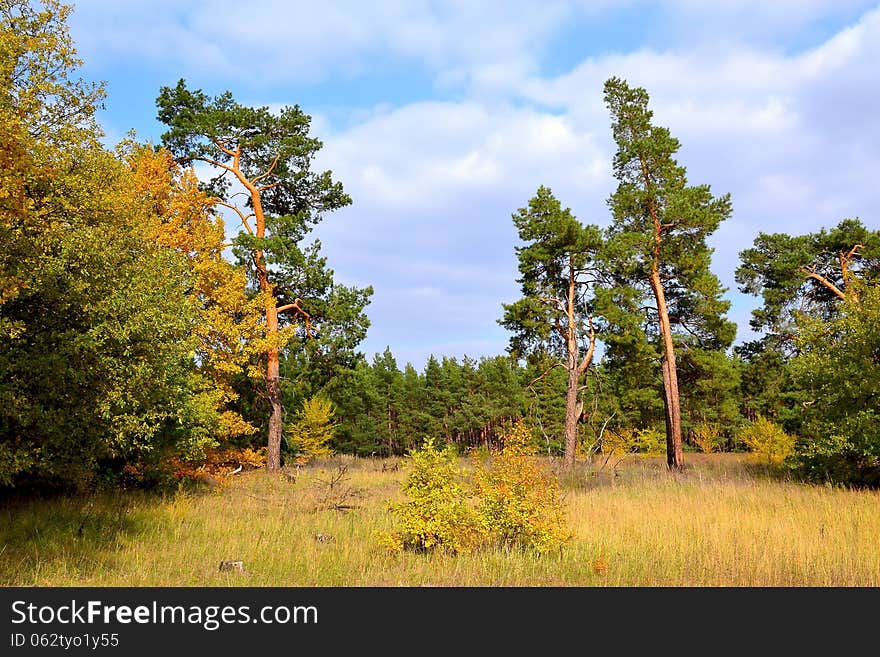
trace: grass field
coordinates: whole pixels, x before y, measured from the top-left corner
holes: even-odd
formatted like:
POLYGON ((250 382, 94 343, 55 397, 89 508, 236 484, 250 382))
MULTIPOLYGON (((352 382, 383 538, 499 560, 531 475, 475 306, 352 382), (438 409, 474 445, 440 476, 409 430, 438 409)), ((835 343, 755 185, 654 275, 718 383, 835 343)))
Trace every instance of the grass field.
POLYGON ((539 556, 528 552, 491 550, 461 556, 390 554, 378 546, 373 533, 390 528, 393 520, 384 505, 397 496, 407 469, 388 467, 401 462, 337 457, 302 469, 292 477, 271 477, 259 470, 240 474, 209 490, 161 495, 137 493, 7 503, 0 510, 0 584, 7 586, 743 586, 880 586, 880 493, 810 486, 772 478, 738 454, 688 454, 685 474, 669 475, 661 458, 634 458, 622 464, 617 474, 580 466, 563 480, 573 538, 560 552, 539 556), (244 572, 218 570, 220 560, 243 560, 244 572))

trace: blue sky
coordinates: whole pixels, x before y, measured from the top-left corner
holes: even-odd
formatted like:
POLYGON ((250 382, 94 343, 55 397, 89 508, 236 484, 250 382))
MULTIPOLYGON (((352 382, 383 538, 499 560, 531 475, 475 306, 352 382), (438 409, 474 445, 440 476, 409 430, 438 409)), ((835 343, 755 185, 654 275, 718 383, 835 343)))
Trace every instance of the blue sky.
POLYGON ((807 232, 851 216, 880 227, 880 4, 855 0, 733 0, 708 3, 695 0, 404 1, 274 1, 80 0, 71 19, 71 31, 85 62, 84 76, 105 81, 109 96, 100 117, 111 143, 133 128, 142 139, 160 140, 154 101, 160 87, 181 79, 212 94, 230 90, 240 102, 273 107, 296 104, 313 117, 313 133, 325 143, 317 165, 332 170, 354 199, 352 206, 328 215, 315 232, 339 281, 376 288, 368 313, 373 324, 362 349, 368 357, 390 345, 399 361, 422 367, 429 354, 474 357, 503 353, 509 336, 496 323, 503 303, 518 298, 513 214, 544 183, 585 223, 608 224, 607 198, 614 188, 610 165, 614 150, 602 94, 602 82, 613 74, 649 90, 657 124, 668 126, 682 144, 678 161, 687 167, 690 183, 709 183, 716 194, 731 192, 735 212, 713 237, 713 268, 727 288, 739 340, 749 339, 748 316, 757 301, 737 292, 733 276, 739 251, 748 247, 759 231, 807 232))

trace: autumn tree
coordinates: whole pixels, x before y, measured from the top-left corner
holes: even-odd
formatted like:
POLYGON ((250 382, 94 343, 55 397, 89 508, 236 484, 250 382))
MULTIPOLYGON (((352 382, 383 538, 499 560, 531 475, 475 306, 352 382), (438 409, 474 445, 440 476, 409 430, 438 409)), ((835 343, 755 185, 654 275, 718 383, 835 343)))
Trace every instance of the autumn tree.
MULTIPOLYGON (((94 115, 104 96, 103 87, 74 76, 82 62, 78 57, 66 23, 72 8, 54 0, 46 0, 39 9, 26 0, 0 0, 0 241, 0 305, 16 297, 27 286, 41 246, 35 235, 49 225, 46 214, 33 197, 34 191, 49 184, 62 150, 75 146, 95 145, 100 135, 94 115)), ((0 320, 0 335, 17 332, 16 324, 7 318, 0 320)))
POLYGON ((677 334, 690 336, 696 346, 706 349, 723 349, 731 344, 736 327, 723 317, 730 304, 721 299, 722 289, 717 278, 709 269, 712 251, 705 241, 732 212, 729 195, 714 198, 708 185, 688 185, 685 168, 674 159, 680 145, 667 128, 653 126, 648 94, 644 89, 631 87, 623 80, 612 76, 605 84, 604 97, 612 119, 612 133, 617 146, 612 167, 619 186, 608 202, 612 213, 608 252, 616 277, 616 289, 621 305, 636 314, 645 314, 645 293, 654 301, 647 311, 652 319, 647 327, 659 342, 667 445, 667 460, 669 468, 680 468, 683 463, 679 380, 676 355, 677 334))
POLYGON ((261 349, 265 356, 265 394, 269 406, 267 470, 280 470, 283 412, 279 372, 280 352, 297 333, 307 337, 320 330, 320 310, 346 303, 353 315, 360 316, 373 290, 350 288, 334 284, 317 240, 306 246, 302 241, 325 213, 351 204, 340 183, 334 181, 330 171, 319 173, 311 170, 312 159, 323 144, 309 135, 310 119, 298 106, 287 106, 274 115, 267 107, 253 108, 238 104, 229 92, 211 98, 200 90, 190 90, 182 79, 175 87, 163 87, 157 99, 158 119, 169 127, 162 142, 182 164, 207 163, 217 172, 206 186, 215 202, 236 214, 244 230, 235 238, 235 251, 246 267, 263 304, 264 333, 261 349))
POLYGON ((145 227, 150 208, 136 197, 130 169, 102 147, 94 113, 104 93, 99 87, 75 78, 80 63, 65 23, 71 8, 49 0, 36 9, 26 2, 0 2, 0 123, 0 201, 3 207, 0 229, 0 322, 4 337, 0 344, 0 486, 34 481, 71 486, 87 482, 98 469, 123 465, 132 453, 166 446, 198 451, 214 417, 193 401, 191 311, 185 295, 188 276, 184 257, 150 239, 145 227))
POLYGON ((786 428, 799 434, 795 460, 803 474, 814 480, 877 486, 880 481, 880 442, 876 429, 876 398, 880 377, 876 365, 878 349, 876 336, 880 333, 877 306, 880 277, 880 231, 867 228, 859 219, 845 219, 833 228, 795 236, 783 233, 759 234, 752 247, 740 252, 741 264, 735 275, 741 291, 761 296, 762 305, 753 312, 751 327, 765 335, 743 346, 759 377, 756 401, 778 415, 786 428))
POLYGON ((552 366, 561 365, 567 373, 565 418, 564 462, 570 467, 574 462, 577 445, 578 424, 582 412, 581 381, 593 358, 596 342, 592 303, 594 290, 600 274, 597 258, 602 246, 601 229, 592 225, 583 226, 568 208, 564 209, 548 188, 541 186, 528 205, 513 214, 513 221, 525 246, 516 247, 519 265, 522 299, 504 306, 504 317, 499 323, 512 332, 509 351, 518 358, 537 353, 553 354, 552 366))
POLYGON ((139 144, 129 138, 117 148, 121 158, 131 171, 131 202, 141 208, 146 235, 160 246, 171 249, 185 258, 189 272, 189 282, 186 295, 195 314, 192 329, 195 339, 195 365, 204 384, 198 394, 203 403, 214 407, 221 418, 214 435, 220 441, 237 436, 253 434, 256 429, 230 407, 238 396, 231 382, 247 365, 259 343, 261 310, 259 301, 246 293, 246 270, 231 263, 223 254, 226 244, 224 221, 214 210, 214 203, 200 186, 193 171, 179 166, 168 151, 139 144))

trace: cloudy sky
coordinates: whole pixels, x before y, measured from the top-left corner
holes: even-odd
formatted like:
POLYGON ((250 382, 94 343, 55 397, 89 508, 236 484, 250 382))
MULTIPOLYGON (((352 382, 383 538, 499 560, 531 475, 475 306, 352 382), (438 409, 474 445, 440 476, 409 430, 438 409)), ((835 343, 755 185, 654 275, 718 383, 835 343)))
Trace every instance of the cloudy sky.
POLYGON ((339 281, 376 288, 368 313, 373 324, 363 348, 368 357, 390 345, 398 360, 422 367, 429 353, 473 357, 503 353, 509 337, 497 323, 503 303, 517 299, 516 234, 510 217, 544 183, 585 223, 608 224, 606 200, 615 187, 609 166, 614 151, 601 89, 612 74, 648 89, 657 124, 668 126, 682 144, 678 161, 687 167, 690 183, 709 183, 716 194, 731 192, 735 212, 713 237, 713 268, 727 288, 740 339, 749 339, 748 316, 756 301, 737 292, 733 276, 739 251, 749 246, 758 231, 807 232, 851 216, 880 227, 880 4, 858 0, 666 0, 514 0, 232 1, 220 0, 77 0, 71 31, 86 62, 85 76, 106 81, 109 97, 100 118, 111 142, 135 128, 140 138, 158 141, 163 130, 154 117, 158 88, 183 78, 212 95, 229 89, 241 103, 274 107, 296 104, 313 117, 313 133, 324 142, 318 165, 332 170, 353 198, 353 206, 329 215, 316 231, 339 281))

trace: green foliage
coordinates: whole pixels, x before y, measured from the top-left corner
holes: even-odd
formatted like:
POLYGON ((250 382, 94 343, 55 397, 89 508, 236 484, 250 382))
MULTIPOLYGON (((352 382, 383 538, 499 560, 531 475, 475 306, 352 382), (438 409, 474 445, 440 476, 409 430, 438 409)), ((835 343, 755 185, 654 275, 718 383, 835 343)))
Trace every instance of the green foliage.
POLYGON ((446 445, 440 449, 430 437, 420 449, 410 451, 411 471, 402 489, 409 500, 390 504, 389 508, 398 521, 399 529, 379 535, 380 543, 392 550, 437 551, 453 554, 472 550, 483 541, 483 529, 470 501, 471 493, 467 486, 461 482, 461 472, 456 466, 456 452, 452 446, 446 445))
MULTIPOLYGON (((384 353, 375 355, 371 364, 362 361, 350 370, 340 370, 328 377, 315 377, 313 389, 322 390, 337 406, 340 423, 333 442, 337 450, 366 455, 376 454, 391 455, 403 454, 414 447, 413 436, 429 436, 458 445, 461 451, 479 444, 498 444, 502 433, 513 420, 523 415, 525 404, 523 380, 527 374, 511 359, 503 356, 482 358, 478 361, 466 357, 460 361, 455 358, 429 359, 424 370, 418 373, 409 363, 401 370, 389 348, 384 353)), ((558 392, 554 389, 546 394, 551 400, 558 392)))
MULTIPOLYGON (((285 396, 298 402, 320 390, 314 379, 351 370, 359 360, 354 348, 365 336, 369 323, 364 312, 373 289, 349 287, 336 283, 321 251, 320 240, 305 241, 314 226, 329 212, 349 205, 352 201, 329 171, 315 172, 311 167, 322 142, 309 134, 311 119, 296 106, 286 106, 273 113, 266 107, 254 108, 240 105, 228 91, 212 98, 200 90, 190 90, 182 78, 175 87, 162 87, 156 101, 159 120, 168 127, 161 139, 179 163, 205 162, 217 175, 204 186, 216 203, 237 213, 243 228, 233 240, 233 251, 248 274, 251 292, 264 303, 265 328, 249 373, 265 382, 265 401, 269 408, 268 435, 268 469, 277 470, 280 466, 282 404, 285 396), (280 352, 285 351, 285 386, 280 383, 280 352), (232 182, 244 188, 244 193, 231 193, 232 182)), ((262 413, 260 399, 243 399, 241 408, 262 413)))
POLYGON ((182 200, 172 212, 198 221, 205 208, 187 193, 179 177, 156 178, 149 194, 145 193, 143 173, 102 147, 94 113, 103 93, 99 87, 73 78, 80 63, 65 25, 70 9, 50 0, 37 9, 24 2, 0 2, 0 207, 0 370, 0 485, 88 485, 99 476, 114 480, 128 463, 157 460, 165 451, 196 458, 213 445, 221 423, 222 400, 197 366, 199 299, 192 291, 198 277, 188 251, 157 240, 156 229, 166 217, 157 196, 182 200))
POLYGON ((516 247, 523 296, 519 301, 504 305, 504 318, 498 322, 512 332, 510 350, 513 357, 522 358, 539 351, 564 360, 568 358, 567 333, 570 328, 580 341, 588 334, 587 320, 590 315, 589 294, 590 281, 595 280, 597 255, 602 243, 601 231, 595 225, 581 225, 568 208, 564 209, 549 188, 541 186, 525 208, 519 209, 512 218, 524 245, 516 247), (572 318, 568 317, 569 285, 573 276, 577 292, 572 299, 572 318))
MULTIPOLYGON (((302 242, 325 213, 347 206, 352 201, 329 171, 317 172, 311 170, 312 162, 323 144, 309 134, 311 119, 296 106, 286 106, 274 114, 266 107, 254 108, 240 105, 229 91, 212 98, 200 90, 190 90, 183 79, 174 87, 162 87, 157 99, 158 119, 170 128, 162 135, 163 143, 181 163, 205 162, 216 170, 216 176, 205 186, 212 196, 225 204, 235 205, 229 194, 230 178, 239 176, 251 197, 250 208, 258 203, 265 222, 239 232, 235 240, 235 252, 243 266, 248 268, 255 289, 259 288, 259 269, 264 266, 270 275, 277 305, 281 306, 301 300, 310 315, 309 331, 295 313, 280 314, 280 322, 301 324, 299 331, 302 340, 308 332, 325 340, 312 358, 361 341, 369 324, 362 312, 373 289, 350 288, 333 283, 333 274, 320 254, 320 242, 316 240, 307 245, 302 242), (253 256, 260 253, 259 266, 253 256)), ((250 210, 243 207, 238 209, 244 218, 250 210)))
POLYGON ((532 433, 524 423, 519 422, 505 435, 503 448, 492 455, 488 465, 477 457, 474 466, 474 494, 478 500, 477 513, 486 531, 490 542, 508 549, 515 547, 533 549, 539 553, 546 553, 563 545, 572 536, 567 526, 558 480, 543 469, 535 456, 536 450, 532 433))
POLYGON ((779 466, 791 455, 794 449, 796 437, 786 433, 778 424, 760 416, 756 420, 745 425, 740 429, 737 435, 737 440, 743 444, 760 459, 770 465, 779 466))
POLYGON ((877 400, 880 396, 880 284, 857 283, 857 294, 850 295, 840 306, 837 316, 827 321, 800 318, 796 343, 800 354, 792 361, 793 377, 810 396, 809 402, 802 407, 803 429, 796 456, 799 469, 812 480, 855 485, 880 486, 880 420, 877 410, 877 400))
POLYGON ((3 96, 0 105, 22 121, 29 137, 46 149, 49 155, 54 148, 77 146, 94 146, 100 134, 94 115, 105 95, 102 85, 71 77, 82 64, 69 33, 67 20, 73 8, 56 0, 44 0, 36 7, 26 0, 0 0, 0 86, 3 96))
POLYGON ((609 200, 612 216, 607 254, 609 269, 615 273, 617 295, 630 302, 620 308, 634 307, 648 291, 648 280, 653 267, 657 267, 662 277, 671 320, 706 349, 723 349, 730 345, 735 335, 735 325, 724 318, 730 304, 721 298, 723 290, 717 278, 709 269, 712 251, 705 241, 732 212, 729 194, 714 198, 708 185, 688 185, 685 168, 674 159, 681 144, 665 128, 652 125, 653 114, 648 108, 648 94, 644 89, 631 87, 623 80, 611 78, 605 83, 605 100, 612 117, 612 132, 618 148, 613 161, 614 174, 619 185, 609 200), (661 227, 660 244, 655 243, 655 215, 661 227))
POLYGON ((551 367, 560 366, 568 373, 566 386, 564 455, 568 464, 573 463, 577 446, 577 425, 583 403, 580 397, 580 381, 591 364, 595 348, 594 296, 603 274, 600 266, 603 238, 601 230, 595 225, 581 225, 568 208, 564 209, 548 188, 541 186, 525 208, 521 208, 512 217, 524 245, 516 247, 519 265, 522 298, 511 304, 503 304, 505 316, 498 322, 513 333, 508 351, 514 359, 539 357, 543 361, 551 360, 551 367))
POLYGON ((297 421, 289 425, 285 433, 288 446, 300 460, 308 460, 315 457, 333 454, 329 445, 336 427, 334 420, 334 410, 332 401, 324 396, 317 395, 304 400, 301 416, 297 421))
POLYGON ((732 416, 736 414, 724 353, 734 339, 736 326, 724 317, 730 306, 718 279, 710 270, 712 251, 706 242, 733 210, 729 195, 713 196, 709 185, 689 185, 685 168, 675 160, 680 144, 665 127, 654 126, 647 92, 614 76, 605 82, 604 98, 612 119, 612 132, 617 148, 612 167, 619 185, 608 201, 612 215, 605 252, 605 267, 611 280, 596 300, 597 311, 606 318, 608 329, 604 333, 606 365, 620 385, 616 412, 625 422, 652 423, 657 409, 677 417, 679 405, 684 414, 732 416), (660 364, 669 360, 681 385, 665 387, 659 375, 660 364), (662 392, 667 401, 662 407, 648 402, 649 393, 662 392), (669 332, 673 347, 667 348, 664 333, 669 332))
POLYGON ((880 281, 880 230, 870 230, 857 219, 845 219, 832 229, 796 236, 780 233, 759 233, 752 247, 740 253, 741 264, 736 271, 736 278, 742 292, 761 296, 763 305, 754 311, 750 324, 755 331, 766 331, 773 340, 773 347, 791 356, 798 313, 828 321, 837 314, 841 298, 833 289, 845 294, 852 282, 859 280, 868 283, 880 281), (862 247, 851 253, 856 244, 862 247))
POLYGON ((634 430, 634 444, 638 452, 646 454, 660 454, 665 453, 667 447, 665 434, 652 427, 634 430))

